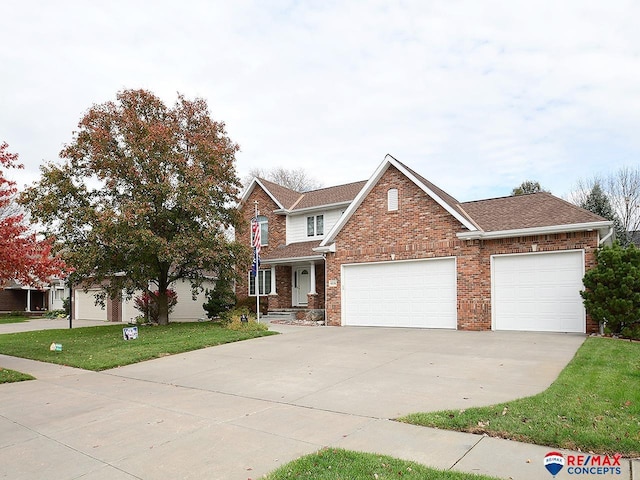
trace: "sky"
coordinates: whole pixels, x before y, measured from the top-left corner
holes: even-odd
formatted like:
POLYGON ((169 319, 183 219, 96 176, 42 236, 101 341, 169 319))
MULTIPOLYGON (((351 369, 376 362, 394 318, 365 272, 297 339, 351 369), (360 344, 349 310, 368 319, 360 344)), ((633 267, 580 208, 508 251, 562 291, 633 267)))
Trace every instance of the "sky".
POLYGON ((228 136, 242 148, 236 158, 240 178, 254 168, 302 168, 326 186, 368 179, 388 153, 461 201, 509 195, 523 180, 535 180, 556 195, 565 197, 579 181, 626 166, 640 166, 640 2, 619 0, 509 0, 380 1, 160 0, 1 0, 0 7, 0 141, 9 142, 9 150, 18 154, 26 169, 7 174, 22 186, 38 181, 40 164, 57 161, 62 146, 71 142, 81 116, 93 105, 113 100, 119 90, 146 88, 172 106, 179 92, 189 99, 204 97, 214 120, 225 122, 228 136))

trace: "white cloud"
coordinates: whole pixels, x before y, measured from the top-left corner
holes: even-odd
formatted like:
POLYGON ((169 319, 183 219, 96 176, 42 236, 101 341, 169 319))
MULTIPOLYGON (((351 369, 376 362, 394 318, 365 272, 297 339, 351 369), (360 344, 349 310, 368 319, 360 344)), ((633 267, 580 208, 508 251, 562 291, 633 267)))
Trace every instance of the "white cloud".
POLYGON ((0 59, 5 69, 0 133, 27 166, 23 181, 34 181, 42 159, 54 160, 87 107, 112 99, 120 88, 147 88, 172 103, 177 92, 206 98, 215 119, 226 121, 229 134, 243 148, 237 159, 241 174, 258 165, 304 167, 327 185, 367 178, 388 152, 462 200, 506 194, 524 179, 536 179, 559 196, 567 192, 578 178, 637 160, 640 146, 635 130, 640 120, 640 34, 635 24, 640 8, 635 2, 565 1, 511 1, 300 2, 112 1, 104 5, 79 1, 56 2, 24 0, 4 2, 1 8, 0 59))

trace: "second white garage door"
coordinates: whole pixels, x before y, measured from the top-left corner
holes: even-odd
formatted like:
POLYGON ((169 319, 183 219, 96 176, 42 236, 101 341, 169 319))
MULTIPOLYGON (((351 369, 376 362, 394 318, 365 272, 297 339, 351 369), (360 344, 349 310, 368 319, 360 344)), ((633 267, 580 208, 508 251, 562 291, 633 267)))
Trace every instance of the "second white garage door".
POLYGON ((74 299, 75 303, 75 318, 81 320, 92 320, 107 321, 107 315, 106 308, 95 304, 95 295, 101 291, 99 290, 90 290, 86 292, 79 290, 75 290, 75 295, 74 299))
POLYGON ((342 269, 342 321, 344 325, 434 328, 457 328, 456 291, 456 264, 454 258, 411 261, 385 262, 345 265, 342 269))
POLYGON ((569 251, 553 253, 536 253, 520 255, 497 255, 492 257, 492 302, 494 329, 501 330, 547 331, 560 332, 585 332, 585 313, 580 292, 583 288, 582 280, 584 273, 584 255, 582 251, 569 251))

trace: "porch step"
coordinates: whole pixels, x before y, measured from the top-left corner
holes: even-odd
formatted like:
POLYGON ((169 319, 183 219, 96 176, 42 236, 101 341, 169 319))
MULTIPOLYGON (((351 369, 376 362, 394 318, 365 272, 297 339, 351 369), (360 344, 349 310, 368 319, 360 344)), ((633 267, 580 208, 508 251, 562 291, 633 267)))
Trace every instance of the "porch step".
POLYGON ((295 318, 295 313, 290 311, 269 311, 266 315, 262 315, 260 319, 271 320, 289 320, 295 318))

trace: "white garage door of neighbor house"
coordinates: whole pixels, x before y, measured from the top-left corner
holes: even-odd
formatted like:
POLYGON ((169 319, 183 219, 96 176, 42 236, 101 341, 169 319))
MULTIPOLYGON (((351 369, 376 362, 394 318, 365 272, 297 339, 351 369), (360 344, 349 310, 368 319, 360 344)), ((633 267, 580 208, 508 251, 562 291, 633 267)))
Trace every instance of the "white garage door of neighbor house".
POLYGON ((402 327, 440 328, 457 328, 456 263, 454 258, 446 258, 412 261, 384 262, 344 265, 342 271, 342 321, 343 325, 402 327))
POLYGON ((80 290, 76 290, 74 299, 76 303, 75 309, 76 315, 76 319, 83 320, 92 320, 107 321, 107 314, 106 307, 104 308, 99 305, 95 305, 95 295, 99 290, 85 292, 80 290))
POLYGON ((501 330, 541 331, 558 332, 585 332, 585 313, 580 292, 583 288, 582 280, 584 273, 584 251, 566 251, 568 252, 536 253, 517 255, 497 255, 492 257, 492 300, 494 329, 501 330))

